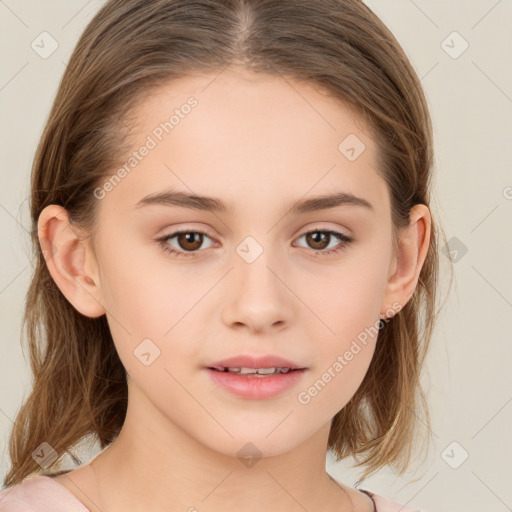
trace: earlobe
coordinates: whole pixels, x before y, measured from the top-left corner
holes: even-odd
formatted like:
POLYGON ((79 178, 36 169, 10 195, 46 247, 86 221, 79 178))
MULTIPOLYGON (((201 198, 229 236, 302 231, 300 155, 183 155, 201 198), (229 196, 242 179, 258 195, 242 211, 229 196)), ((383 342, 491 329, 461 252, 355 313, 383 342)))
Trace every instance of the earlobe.
POLYGON ((42 251, 49 271, 54 281, 68 301, 84 316, 95 318, 105 314, 105 309, 102 303, 101 287, 97 271, 97 263, 88 239, 80 238, 73 226, 70 224, 67 210, 57 205, 48 205, 41 213, 38 219, 38 236, 42 251))
POLYGON ((389 279, 382 305, 383 310, 389 309, 389 305, 393 303, 398 303, 403 308, 415 291, 418 281, 421 269, 425 261, 430 243, 431 223, 430 211, 426 205, 418 204, 411 209, 409 226, 403 229, 399 240, 396 258, 395 272, 389 279))

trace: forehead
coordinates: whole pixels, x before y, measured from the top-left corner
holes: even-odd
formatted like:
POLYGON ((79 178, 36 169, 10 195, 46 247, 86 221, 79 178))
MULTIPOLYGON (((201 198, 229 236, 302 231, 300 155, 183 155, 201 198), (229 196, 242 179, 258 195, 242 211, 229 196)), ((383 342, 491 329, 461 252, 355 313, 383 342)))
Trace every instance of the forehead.
MULTIPOLYGON (((309 195, 321 195, 337 190, 364 197, 378 208, 386 208, 385 183, 377 173, 377 157, 375 144, 361 119, 355 111, 316 86, 287 78, 253 73, 242 68, 230 67, 221 72, 187 75, 149 92, 131 114, 134 152, 147 148, 143 157, 132 158, 134 166, 108 196, 124 208, 132 209, 143 196, 170 188, 187 192, 224 198, 227 203, 244 206, 256 198, 264 205, 276 202, 290 202, 309 195)), ((128 163, 129 154, 123 163, 128 163)))
POLYGON ((222 135, 231 130, 231 135, 239 139, 243 136, 245 144, 250 136, 259 136, 254 142, 270 137, 278 141, 288 140, 291 134, 296 142, 298 137, 311 140, 311 147, 317 141, 314 132, 320 131, 320 135, 328 133, 336 139, 343 136, 350 129, 363 139, 368 138, 367 129, 356 109, 334 97, 330 92, 316 84, 302 82, 293 78, 251 72, 239 66, 232 66, 218 72, 202 73, 198 72, 175 79, 144 94, 132 114, 139 131, 150 133, 155 127, 155 121, 164 122, 174 116, 172 131, 174 136, 184 131, 182 120, 192 119, 185 124, 192 124, 199 138, 206 134, 208 139, 215 140, 215 131, 222 129, 222 135), (187 106, 192 100, 196 104, 192 109, 187 106), (176 130, 178 123, 182 125, 180 130, 176 130), (293 125, 292 120, 299 121, 293 125))

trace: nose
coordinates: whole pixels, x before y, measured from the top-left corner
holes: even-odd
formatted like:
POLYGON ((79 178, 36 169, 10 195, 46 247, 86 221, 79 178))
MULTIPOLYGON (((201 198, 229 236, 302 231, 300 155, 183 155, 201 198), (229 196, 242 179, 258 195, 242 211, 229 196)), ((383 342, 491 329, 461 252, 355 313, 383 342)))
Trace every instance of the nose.
POLYGON ((242 258, 235 262, 235 268, 230 272, 229 283, 226 289, 226 298, 222 311, 223 322, 229 327, 239 329, 245 328, 255 333, 260 333, 280 331, 286 329, 290 324, 293 313, 293 302, 297 300, 287 283, 287 272, 283 270, 275 258, 270 258, 270 251, 263 251, 255 260, 250 263, 242 258))

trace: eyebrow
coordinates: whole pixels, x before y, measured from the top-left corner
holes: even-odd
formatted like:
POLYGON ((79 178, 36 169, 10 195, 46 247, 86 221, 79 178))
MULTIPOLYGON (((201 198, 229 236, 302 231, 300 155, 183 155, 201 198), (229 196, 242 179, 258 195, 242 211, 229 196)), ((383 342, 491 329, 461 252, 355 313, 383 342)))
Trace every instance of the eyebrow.
MULTIPOLYGON (((175 206, 197 210, 221 213, 233 213, 234 209, 232 204, 229 205, 219 198, 198 195, 175 191, 167 191, 158 193, 147 195, 138 202, 135 207, 137 209, 151 205, 175 206)), ((292 204, 289 210, 290 214, 296 214, 305 213, 333 208, 346 205, 365 207, 370 210, 374 210, 373 206, 365 199, 346 192, 338 192, 338 193, 316 196, 310 198, 298 200, 292 204)))

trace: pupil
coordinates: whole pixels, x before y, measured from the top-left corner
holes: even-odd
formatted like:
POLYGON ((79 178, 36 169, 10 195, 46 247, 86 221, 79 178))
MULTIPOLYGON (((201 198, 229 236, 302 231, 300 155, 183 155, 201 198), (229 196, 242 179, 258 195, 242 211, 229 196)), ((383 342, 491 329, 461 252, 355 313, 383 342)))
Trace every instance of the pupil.
POLYGON ((198 249, 201 247, 202 243, 201 239, 202 235, 201 233, 187 232, 179 234, 179 241, 180 245, 184 250, 193 251, 198 249), (190 243, 191 245, 186 246, 190 243), (195 238, 197 234, 197 239, 195 238))
POLYGON ((308 235, 312 240, 313 241, 309 244, 313 246, 313 248, 320 249, 324 249, 328 244, 328 242, 326 245, 326 240, 330 235, 326 233, 320 232, 312 232, 314 233, 308 235))

